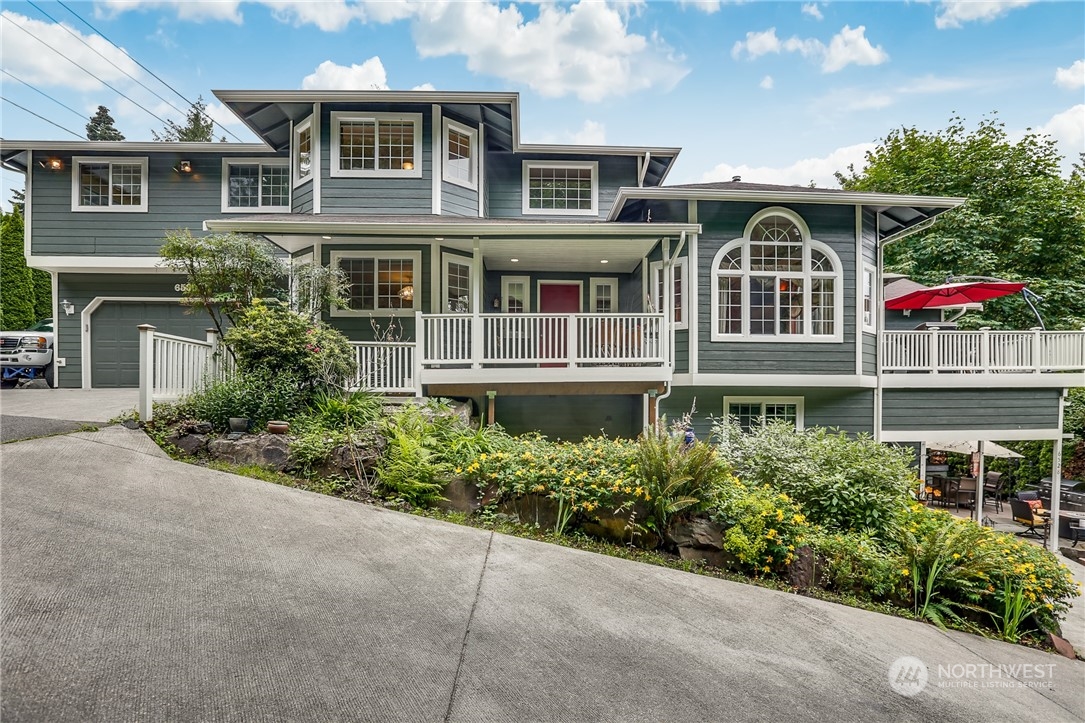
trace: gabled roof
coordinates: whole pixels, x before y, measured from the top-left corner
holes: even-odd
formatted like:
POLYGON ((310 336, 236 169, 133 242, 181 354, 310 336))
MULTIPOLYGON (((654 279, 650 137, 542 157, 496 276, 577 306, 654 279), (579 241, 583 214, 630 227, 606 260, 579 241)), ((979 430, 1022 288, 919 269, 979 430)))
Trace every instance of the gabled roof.
POLYGON ((767 203, 812 203, 863 206, 877 213, 879 218, 879 240, 883 241, 899 234, 905 234, 930 224, 941 213, 965 203, 967 199, 960 197, 942 197, 876 193, 787 185, 760 184, 738 181, 730 181, 645 188, 620 188, 607 219, 618 219, 626 203, 637 200, 692 200, 751 201, 767 203))

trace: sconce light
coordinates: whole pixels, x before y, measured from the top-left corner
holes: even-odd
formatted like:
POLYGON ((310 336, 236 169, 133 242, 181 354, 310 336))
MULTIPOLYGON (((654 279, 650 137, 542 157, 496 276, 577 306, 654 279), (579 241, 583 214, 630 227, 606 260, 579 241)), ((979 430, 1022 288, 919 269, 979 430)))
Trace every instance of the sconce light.
POLYGON ((495 295, 492 300, 491 304, 493 309, 500 309, 501 301, 499 296, 495 295))
POLYGON ((413 285, 408 285, 401 288, 398 294, 402 299, 409 302, 413 301, 413 297, 414 293, 413 285))
POLYGON ((403 170, 407 170, 409 171, 414 169, 414 165, 413 161, 407 160, 402 162, 401 167, 403 170))
POLYGON ((72 315, 75 310, 75 305, 71 302, 66 299, 62 301, 61 300, 60 305, 66 315, 72 315))
POLYGON ((39 162, 41 167, 51 171, 59 171, 63 169, 64 165, 62 160, 56 157, 52 157, 39 162))
POLYGON ((188 174, 192 173, 193 170, 191 161, 187 160, 182 160, 173 170, 178 173, 188 174))

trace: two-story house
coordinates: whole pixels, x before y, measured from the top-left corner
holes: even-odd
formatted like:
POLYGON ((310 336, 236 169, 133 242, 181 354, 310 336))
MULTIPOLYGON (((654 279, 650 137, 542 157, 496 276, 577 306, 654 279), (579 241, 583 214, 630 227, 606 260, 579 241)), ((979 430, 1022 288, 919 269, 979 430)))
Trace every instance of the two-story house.
POLYGON ((243 233, 265 236, 295 262, 340 266, 351 281, 349 303, 325 317, 354 341, 362 364, 361 384, 391 392, 473 399, 483 416, 517 432, 534 429, 565 438, 588 434, 633 435, 660 415, 678 416, 695 404, 698 432, 706 433, 712 416, 734 415, 748 425, 764 417, 870 433, 886 441, 1059 439, 1064 388, 1085 384, 1085 335, 1081 332, 964 332, 889 328, 882 302, 881 249, 926 226, 965 199, 876 194, 741 182, 663 186, 680 149, 668 147, 529 145, 519 139, 519 97, 513 93, 350 91, 222 91, 215 94, 262 141, 256 144, 15 141, 0 142, 2 162, 26 174, 26 253, 29 264, 53 274, 59 387, 134 386, 139 381, 139 324, 150 323, 161 333, 202 338, 207 320, 178 306, 180 278, 161 269, 157 254, 166 229, 243 233), (397 322, 396 338, 375 340, 373 326, 397 322))

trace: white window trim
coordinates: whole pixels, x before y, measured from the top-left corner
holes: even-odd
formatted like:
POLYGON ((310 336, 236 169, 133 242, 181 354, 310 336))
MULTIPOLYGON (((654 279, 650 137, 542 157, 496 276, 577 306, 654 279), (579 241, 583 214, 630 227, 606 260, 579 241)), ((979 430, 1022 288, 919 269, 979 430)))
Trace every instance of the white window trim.
POLYGON ((478 179, 479 160, 478 155, 478 130, 444 117, 442 126, 441 163, 443 180, 473 190, 477 190, 479 186, 478 179), (448 157, 449 143, 449 130, 454 130, 469 137, 470 156, 469 161, 470 179, 466 181, 449 175, 449 161, 448 157))
MULTIPOLYGON (((668 321, 673 322, 673 327, 677 330, 688 329, 689 288, 688 273, 688 257, 678 257, 673 265, 682 268, 682 277, 684 284, 681 305, 681 322, 674 322, 673 317, 668 321)), ((656 291, 659 287, 659 283, 663 268, 664 262, 661 260, 649 263, 649 292, 653 305, 665 301, 656 296, 656 291)), ((663 307, 655 310, 660 313, 666 313, 663 307)))
POLYGON ((471 257, 447 253, 442 253, 441 300, 441 313, 460 313, 451 311, 450 304, 449 287, 448 282, 450 265, 454 263, 468 268, 468 283, 469 289, 467 305, 468 311, 463 313, 469 313, 473 304, 474 265, 471 257))
POLYGON ((530 276, 501 276, 501 313, 510 313, 508 308, 509 288, 512 284, 521 283, 523 286, 525 296, 523 313, 529 313, 531 309, 531 299, 530 276))
MULTIPOLYGON (((753 216, 746 226, 743 236, 726 243, 714 255, 711 266, 710 341, 717 342, 782 343, 842 343, 844 338, 844 293, 845 273, 840 258, 830 246, 811 237, 808 227, 800 216, 789 209, 778 207, 765 208, 753 216), (812 320, 807 320, 802 334, 762 334, 754 335, 750 333, 750 308, 749 285, 744 283, 741 288, 743 313, 741 334, 719 334, 719 278, 728 274, 719 270, 720 262, 727 253, 736 247, 748 247, 752 230, 764 218, 773 215, 783 216, 797 225, 803 238, 803 250, 804 308, 809 310, 811 306, 811 283, 806 283, 815 278, 831 278, 835 279, 834 292, 834 334, 812 334, 812 320), (834 268, 834 274, 810 271, 810 253, 811 249, 819 251, 828 257, 834 268)), ((745 280, 750 277, 748 249, 742 254, 742 269, 738 272, 745 280)))
POLYGON ((598 162, 593 161, 589 162, 526 160, 522 164, 522 214, 527 215, 553 215, 566 216, 570 215, 585 216, 598 216, 599 175, 598 168, 598 162), (591 169, 591 208, 582 210, 550 209, 533 209, 529 207, 529 175, 531 169, 544 167, 578 169, 591 169))
POLYGON ((315 175, 319 170, 319 149, 315 133, 313 129, 313 114, 293 125, 291 138, 292 138, 290 157, 292 188, 313 181, 315 175), (308 175, 302 177, 300 173, 299 138, 300 134, 307 129, 310 131, 310 169, 308 175))
POLYGON ((331 116, 331 142, 330 175, 334 177, 377 177, 422 178, 422 145, 423 117, 421 113, 369 113, 338 111, 332 111, 331 116), (414 125, 413 144, 414 167, 408 170, 402 169, 344 170, 340 168, 340 124, 345 121, 372 121, 378 124, 382 121, 409 121, 414 125))
POLYGON ((862 267, 862 275, 860 281, 860 306, 859 311, 862 321, 862 328, 864 332, 871 333, 876 333, 877 329, 878 303, 878 296, 877 275, 874 266, 869 264, 864 263, 862 267), (869 274, 870 280, 870 299, 871 305, 869 323, 865 317, 866 312, 863 307, 866 297, 865 281, 869 274))
POLYGON ((72 212, 107 213, 144 213, 148 211, 149 185, 149 166, 147 157, 122 157, 112 156, 100 157, 74 156, 72 160, 72 183, 71 206, 72 212), (110 189, 110 205, 104 206, 84 206, 80 204, 81 191, 80 168, 81 164, 103 164, 108 163, 111 167, 110 174, 112 178, 112 164, 140 165, 141 171, 141 203, 137 205, 112 205, 112 193, 110 189))
POLYGON ((237 207, 229 206, 229 174, 230 166, 237 165, 258 165, 262 167, 267 166, 286 167, 289 173, 290 161, 282 159, 238 158, 230 158, 222 159, 222 176, 221 209, 223 213, 265 213, 290 212, 292 202, 291 193, 294 183, 288 181, 288 196, 286 204, 282 206, 269 206, 259 205, 255 207, 237 207))
POLYGON ((403 259, 411 259, 414 265, 414 284, 415 291, 410 307, 395 309, 354 310, 333 305, 329 314, 334 317, 388 317, 411 316, 421 308, 422 288, 422 264, 420 251, 377 251, 351 250, 349 251, 331 251, 330 256, 330 263, 333 268, 337 268, 341 259, 367 258, 376 260, 403 259))
POLYGON ((602 312, 597 312, 598 289, 602 286, 607 286, 611 288, 611 297, 613 304, 611 313, 618 313, 619 309, 619 300, 618 296, 619 288, 619 281, 618 277, 589 277, 589 313, 593 314, 602 312))
POLYGON ((804 430, 804 397, 800 396, 724 396, 723 401, 723 413, 725 418, 730 418, 729 408, 732 403, 743 404, 759 403, 762 407, 762 415, 766 404, 794 404, 796 408, 796 431, 804 430))

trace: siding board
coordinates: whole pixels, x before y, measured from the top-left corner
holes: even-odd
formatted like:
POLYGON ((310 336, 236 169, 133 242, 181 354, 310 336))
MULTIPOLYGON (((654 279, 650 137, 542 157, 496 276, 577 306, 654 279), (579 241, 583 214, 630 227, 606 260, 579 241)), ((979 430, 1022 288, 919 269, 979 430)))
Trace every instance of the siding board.
POLYGON ((999 429, 1052 429, 1058 427, 1058 407, 1062 390, 1054 389, 942 389, 935 390, 913 389, 888 389, 883 391, 883 429, 892 431, 926 429, 948 430, 999 429))

